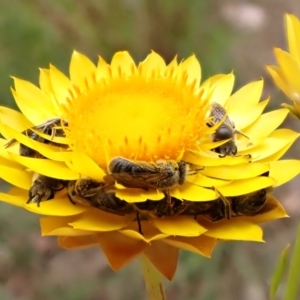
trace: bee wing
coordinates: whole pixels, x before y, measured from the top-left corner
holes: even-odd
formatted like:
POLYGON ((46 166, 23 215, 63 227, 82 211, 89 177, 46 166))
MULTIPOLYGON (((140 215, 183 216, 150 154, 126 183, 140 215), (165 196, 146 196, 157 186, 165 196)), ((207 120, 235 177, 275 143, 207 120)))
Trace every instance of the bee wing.
POLYGON ((214 102, 212 103, 211 104, 211 116, 214 124, 221 122, 222 122, 233 128, 235 127, 234 123, 230 120, 224 107, 218 103, 214 102))
POLYGON ((33 129, 42 130, 49 126, 49 125, 53 125, 53 127, 62 124, 60 123, 64 121, 59 118, 53 118, 55 119, 51 119, 39 125, 33 127, 33 129))
POLYGON ((166 176, 165 172, 147 173, 138 173, 123 172, 119 173, 113 173, 105 176, 104 179, 105 181, 109 182, 113 180, 125 186, 126 187, 132 188, 153 189, 157 188, 157 187, 156 183, 160 180, 164 179, 166 176))

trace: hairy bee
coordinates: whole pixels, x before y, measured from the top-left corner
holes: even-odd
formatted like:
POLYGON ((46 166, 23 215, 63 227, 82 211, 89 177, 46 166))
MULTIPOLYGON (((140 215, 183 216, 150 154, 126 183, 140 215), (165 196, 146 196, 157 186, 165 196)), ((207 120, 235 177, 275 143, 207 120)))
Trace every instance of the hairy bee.
MULTIPOLYGON (((29 191, 29 198, 27 203, 35 203, 39 206, 42 201, 53 199, 56 192, 64 188, 64 183, 62 180, 56 179, 42 175, 36 174, 32 185, 29 191)), ((58 144, 44 138, 34 131, 32 130, 36 130, 44 134, 49 135, 51 139, 55 136, 64 137, 65 134, 61 126, 66 126, 69 124, 67 122, 59 118, 55 118, 48 121, 42 124, 28 129, 22 132, 23 134, 28 136, 31 139, 42 143, 49 144, 59 145, 61 147, 66 147, 66 145, 58 144)), ((21 143, 20 142, 19 150, 19 154, 22 156, 36 158, 45 158, 39 152, 21 143)), ((4 147, 9 147, 15 144, 18 141, 15 139, 10 140, 4 147)))
POLYGON ((120 157, 115 157, 109 164, 108 169, 110 174, 106 176, 105 180, 110 180, 112 179, 128 188, 154 189, 167 190, 179 185, 181 185, 185 182, 187 174, 187 164, 183 161, 177 162, 173 160, 159 160, 155 163, 142 161, 135 161, 120 157))
POLYGON ((27 202, 26 201, 27 204, 32 203, 37 203, 38 208, 39 206, 42 201, 46 201, 54 198, 56 192, 62 190, 65 186, 64 182, 61 180, 37 174, 36 175, 32 185, 29 190, 29 198, 27 202))
POLYGON ((263 190, 259 190, 251 193, 235 197, 231 197, 231 202, 232 214, 235 216, 249 216, 268 211, 264 209, 265 207, 267 196, 267 191, 268 190, 264 189, 263 190))
POLYGON ((126 187, 131 188, 140 188, 145 190, 152 189, 159 189, 165 192, 167 198, 167 202, 169 206, 169 210, 171 210, 172 204, 169 192, 170 189, 185 182, 187 171, 186 163, 182 161, 177 162, 173 160, 159 160, 155 163, 142 161, 135 161, 120 157, 116 157, 109 163, 108 168, 110 174, 104 177, 104 180, 110 180, 112 179, 126 187))
POLYGON ((181 200, 171 197, 169 200, 167 196, 161 200, 157 201, 152 200, 148 200, 144 202, 134 203, 134 206, 137 211, 142 215, 150 216, 154 217, 159 218, 170 216, 184 215, 186 210, 190 204, 191 202, 189 201, 181 200))
MULTIPOLYGON (((68 124, 67 122, 59 118, 55 118, 48 121, 42 124, 28 129, 22 132, 25 136, 26 135, 33 140, 43 143, 47 144, 51 144, 58 145, 61 147, 65 147, 65 145, 60 144, 52 142, 49 140, 44 138, 37 133, 32 130, 33 129, 39 131, 44 134, 49 135, 52 140, 55 136, 60 137, 65 137, 65 133, 63 129, 62 130, 62 125, 66 127, 68 124)), ((23 144, 20 144, 19 149, 19 154, 22 156, 38 158, 42 158, 43 156, 35 150, 23 144)), ((12 139, 4 146, 9 147, 16 143, 16 139, 12 139)))
POLYGON ((109 185, 105 183, 96 181, 92 179, 88 178, 85 178, 77 180, 69 181, 68 186, 68 197, 73 204, 79 203, 78 204, 90 205, 97 208, 110 213, 121 215, 123 215, 134 212, 132 205, 123 200, 121 200, 115 196, 115 189, 113 185, 109 185))
POLYGON ((234 197, 230 197, 226 198, 220 194, 220 196, 217 200, 211 201, 211 205, 206 211, 202 213, 198 213, 198 215, 202 215, 211 221, 214 222, 224 219, 231 219, 232 217, 243 216, 254 216, 258 214, 264 213, 274 208, 273 207, 266 205, 267 193, 267 189, 263 189, 250 193, 234 197))
POLYGON ((235 125, 233 121, 229 118, 225 109, 223 106, 215 102, 214 101, 211 105, 210 118, 211 116, 211 122, 207 124, 210 128, 218 123, 222 122, 222 124, 218 127, 216 131, 212 137, 214 142, 230 139, 229 141, 221 145, 214 150, 221 155, 218 157, 224 157, 229 155, 231 156, 235 156, 238 150, 235 141, 235 134, 240 134, 248 138, 248 137, 241 132, 235 129, 235 125))

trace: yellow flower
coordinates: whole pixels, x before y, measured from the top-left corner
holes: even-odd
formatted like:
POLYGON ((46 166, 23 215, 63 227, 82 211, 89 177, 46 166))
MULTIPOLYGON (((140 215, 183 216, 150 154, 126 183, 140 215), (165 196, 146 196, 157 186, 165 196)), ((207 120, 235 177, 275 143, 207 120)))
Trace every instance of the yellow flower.
POLYGON ((274 51, 279 66, 268 66, 267 68, 274 81, 279 88, 294 102, 293 106, 287 104, 283 104, 283 106, 288 108, 297 118, 300 118, 300 84, 299 80, 300 72, 300 23, 299 19, 295 16, 290 14, 286 14, 285 17, 286 29, 286 33, 289 50, 289 52, 284 51, 279 48, 275 48, 274 51))
POLYGON ((70 79, 53 66, 40 72, 40 88, 24 80, 14 78, 15 89, 11 91, 22 113, 0 106, 0 131, 5 138, 1 139, 0 158, 1 177, 15 186, 10 192, 0 194, 1 200, 45 216, 41 219, 42 235, 57 235, 59 247, 70 249, 100 245, 113 269, 118 270, 142 253, 169 279, 173 277, 176 267, 179 248, 209 257, 217 242, 223 240, 237 240, 262 241, 262 230, 257 224, 286 216, 284 209, 274 197, 267 193, 265 206, 256 214, 246 214, 247 207, 229 207, 233 217, 227 220, 219 211, 224 209, 225 202, 242 204, 236 199, 243 199, 261 193, 264 199, 266 191, 288 181, 299 173, 299 160, 278 161, 299 135, 289 129, 276 129, 284 120, 288 112, 285 108, 263 114, 269 99, 259 102, 263 86, 262 80, 248 84, 233 94, 234 74, 222 74, 213 76, 201 84, 201 67, 194 55, 178 64, 176 58, 168 66, 159 55, 153 52, 137 66, 127 52, 117 52, 109 65, 100 57, 97 67, 85 56, 74 51, 70 65, 70 79), (117 157, 122 157, 134 162, 154 165, 159 161, 185 162, 190 168, 183 184, 174 184, 167 191, 161 188, 143 189, 139 186, 127 186, 121 182, 114 184, 114 200, 125 201, 132 209, 121 215, 82 203, 72 204, 68 197, 66 188, 56 192, 53 200, 41 202, 39 206, 28 202, 28 190, 35 186, 32 182, 35 173, 67 182, 89 178, 101 183, 111 176, 107 166, 117 157), (212 124, 210 113, 212 103, 218 103, 225 108, 236 129, 246 135, 236 134, 237 154, 221 157, 216 149, 229 140, 216 141, 213 137, 226 116, 217 124, 212 124), (173 203, 190 205, 188 209, 174 214, 163 212, 161 216, 147 207, 146 203, 164 203, 165 199, 173 203), (62 120, 58 129, 66 134, 47 134, 40 125, 54 119, 62 120), (194 208, 217 206, 205 213, 192 213, 194 208), (23 150, 34 149, 35 155, 19 155, 20 143, 23 150), (139 223, 132 207, 143 210, 143 214, 139 223), (223 220, 212 222, 211 213, 223 220), (6 144, 13 139, 19 142, 6 144))

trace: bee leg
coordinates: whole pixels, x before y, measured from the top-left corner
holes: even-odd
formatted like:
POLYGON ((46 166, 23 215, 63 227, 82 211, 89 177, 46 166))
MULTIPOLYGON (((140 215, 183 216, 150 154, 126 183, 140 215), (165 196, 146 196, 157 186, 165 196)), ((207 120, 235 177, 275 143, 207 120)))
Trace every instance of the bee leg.
POLYGON ((203 167, 198 168, 190 171, 188 174, 188 175, 193 176, 191 175, 196 175, 201 171, 205 169, 204 165, 203 167))
POLYGON ((174 203, 172 201, 172 196, 171 198, 170 193, 168 189, 166 192, 166 212, 168 216, 172 215, 173 213, 173 209, 174 203))
POLYGON ((136 217, 138 225, 138 230, 141 235, 143 235, 142 229, 141 222, 138 210, 136 213, 136 217))
POLYGON ((230 218, 231 220, 231 202, 224 196, 215 188, 212 188, 215 190, 223 204, 224 208, 224 217, 229 220, 230 218))
MULTIPOLYGON (((40 207, 40 203, 44 200, 43 199, 46 195, 46 193, 45 192, 41 193, 42 192, 36 192, 35 188, 34 186, 30 188, 29 193, 29 198, 26 203, 26 204, 33 203, 37 203, 37 206, 40 207)), ((55 191, 52 189, 50 189, 46 191, 50 193, 49 194, 46 198, 46 200, 48 200, 53 199, 55 195, 55 191)))

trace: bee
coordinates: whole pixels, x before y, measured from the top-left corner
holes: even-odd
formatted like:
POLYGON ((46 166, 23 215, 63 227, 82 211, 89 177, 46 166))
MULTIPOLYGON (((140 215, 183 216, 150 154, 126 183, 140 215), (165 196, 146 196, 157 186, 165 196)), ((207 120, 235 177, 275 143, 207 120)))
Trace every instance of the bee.
POLYGON ((167 196, 161 200, 157 201, 152 200, 148 200, 144 202, 134 203, 134 207, 135 207, 137 211, 139 211, 141 215, 145 215, 147 217, 149 216, 159 218, 170 216, 184 215, 185 211, 192 202, 183 200, 180 200, 173 197, 172 197, 169 201, 167 196))
MULTIPOLYGON (((186 163, 182 160, 178 162, 171 160, 159 160, 155 163, 142 161, 135 161, 120 157, 115 157, 108 165, 109 174, 104 179, 109 181, 114 180, 126 187, 130 188, 153 189, 168 190, 173 188, 178 185, 182 185, 185 181, 188 174, 188 168, 186 163)), ((190 174, 196 174, 200 169, 192 171, 190 174)))
MULTIPOLYGON (((234 197, 230 197, 226 198, 220 194, 221 196, 216 200, 210 201, 211 205, 207 207, 206 211, 200 212, 196 215, 202 215, 209 220, 213 222, 219 221, 223 219, 231 219, 232 217, 245 216, 254 216, 258 214, 264 213, 273 209, 273 205, 266 205, 267 195, 267 189, 263 189, 250 193, 234 197)), ((191 210, 195 206, 193 213, 197 212, 195 203, 188 209, 191 210)), ((188 211, 184 213, 191 213, 188 211)))
MULTIPOLYGON (((27 203, 35 203, 39 206, 42 201, 49 200, 54 198, 56 192, 64 188, 64 184, 62 180, 56 179, 42 175, 36 174, 32 185, 29 190, 29 198, 27 203)), ((22 132, 23 134, 28 136, 31 139, 42 143, 59 145, 61 147, 66 147, 66 145, 55 143, 48 140, 44 138, 34 131, 32 129, 39 131, 44 134, 49 135, 52 140, 54 136, 64 137, 65 133, 61 127, 62 125, 67 126, 68 124, 67 122, 58 118, 54 118, 42 124, 28 129, 22 132)), ((20 142, 19 150, 19 154, 22 156, 34 158, 45 158, 39 152, 21 143, 20 142)), ((18 141, 15 139, 11 139, 4 147, 9 147, 15 144, 18 141)))
POLYGON ((115 214, 124 216, 126 214, 134 212, 132 205, 123 200, 121 200, 115 196, 115 189, 113 185, 110 185, 103 182, 99 182, 89 178, 81 178, 83 179, 73 180, 68 182, 68 196, 71 203, 76 204, 90 205, 97 208, 107 212, 115 214))
POLYGON ((44 201, 50 200, 54 198, 56 192, 62 190, 65 186, 64 182, 63 181, 58 179, 52 178, 38 174, 36 174, 32 185, 29 190, 29 198, 27 202, 26 201, 27 204, 32 203, 37 203, 38 208, 39 207, 41 202, 44 201))
MULTIPOLYGON (((32 130, 33 129, 39 131, 44 134, 49 135, 52 140, 55 136, 60 137, 65 137, 65 133, 63 129, 62 130, 62 125, 66 127, 69 125, 66 121, 59 118, 48 120, 48 121, 42 124, 28 129, 22 132, 23 134, 28 136, 30 139, 46 144, 51 144, 58 145, 61 147, 66 147, 66 145, 55 143, 49 140, 44 138, 37 133, 32 130)), ((19 154, 22 156, 37 158, 43 158, 43 156, 35 150, 23 144, 20 144, 19 149, 19 154)), ((18 141, 15 139, 11 139, 5 146, 6 148, 13 145, 18 141)))
POLYGON ((207 124, 210 127, 212 127, 218 123, 222 122, 222 124, 218 127, 216 131, 212 136, 214 142, 230 139, 229 141, 221 145, 214 150, 219 153, 219 157, 234 156, 236 155, 238 150, 235 141, 235 134, 239 134, 245 136, 247 139, 248 137, 241 132, 235 129, 235 125, 233 121, 229 118, 226 111, 224 107, 214 101, 211 105, 210 118, 211 116, 211 122, 207 124))
MULTIPOLYGON (((164 192, 166 196, 166 205, 162 204, 154 208, 154 214, 160 211, 159 215, 171 215, 174 210, 174 204, 169 193, 169 190, 184 183, 187 175, 192 175, 197 174, 200 169, 196 169, 189 172, 188 169, 187 163, 181 160, 178 162, 174 160, 159 160, 155 162, 135 161, 120 157, 116 157, 108 164, 108 170, 110 174, 104 177, 104 181, 115 181, 124 186, 130 188, 140 188, 145 190, 152 189, 158 189, 164 192)), ((152 204, 152 207, 161 203, 156 201, 156 204, 152 204)), ((137 206, 142 206, 142 204, 137 206)))
POLYGON ((76 181, 70 181, 68 185, 68 196, 72 204, 76 204, 77 203, 85 205, 90 205, 106 212, 123 216, 127 214, 136 213, 136 220, 138 225, 138 229, 139 233, 143 235, 141 223, 140 215, 139 211, 135 208, 134 204, 129 203, 116 197, 115 192, 114 184, 110 185, 106 183, 96 181, 88 178, 84 178, 76 181))
POLYGON ((251 193, 235 197, 231 197, 231 202, 232 214, 235 216, 249 216, 258 214, 270 210, 271 207, 266 207, 267 193, 267 189, 263 189, 251 193))

